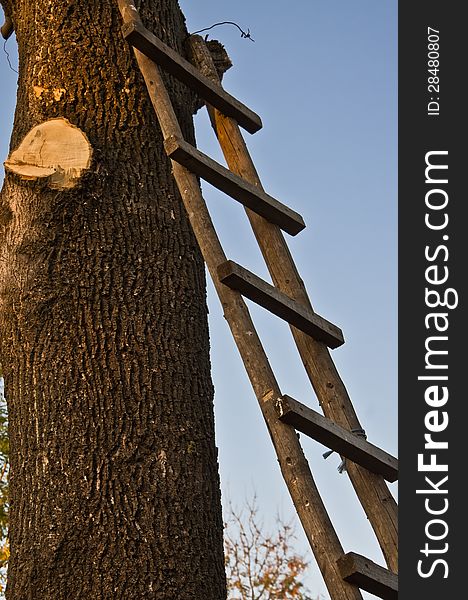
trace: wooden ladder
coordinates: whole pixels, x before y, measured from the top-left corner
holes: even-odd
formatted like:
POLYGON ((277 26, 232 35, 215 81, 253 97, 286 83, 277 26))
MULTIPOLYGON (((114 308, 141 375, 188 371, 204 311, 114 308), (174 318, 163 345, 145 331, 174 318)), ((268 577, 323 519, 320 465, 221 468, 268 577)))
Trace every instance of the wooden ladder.
POLYGON ((123 19, 123 35, 132 46, 163 134, 165 150, 172 163, 173 173, 194 232, 265 419, 285 481, 332 600, 355 600, 362 598, 360 588, 383 598, 397 598, 397 506, 384 480, 392 482, 398 478, 398 460, 367 441, 350 399, 327 349, 343 345, 344 339, 340 329, 314 312, 281 230, 294 236, 306 226, 300 215, 265 193, 238 126, 253 134, 261 128, 261 118, 223 90, 208 47, 200 36, 191 36, 188 41, 190 63, 145 28, 131 0, 117 0, 123 19), (314 481, 296 432, 300 431, 339 453, 346 462, 347 471, 358 497, 373 528, 387 563, 386 569, 353 552, 345 554, 314 481), (244 296, 267 309, 288 322, 302 360, 325 416, 281 392, 249 313, 244 296), (244 205, 248 217, 274 283, 270 284, 226 257, 215 230, 196 177, 201 177, 244 205), (185 141, 161 76, 158 65, 190 87, 205 101, 212 124, 229 168, 225 168, 185 141))

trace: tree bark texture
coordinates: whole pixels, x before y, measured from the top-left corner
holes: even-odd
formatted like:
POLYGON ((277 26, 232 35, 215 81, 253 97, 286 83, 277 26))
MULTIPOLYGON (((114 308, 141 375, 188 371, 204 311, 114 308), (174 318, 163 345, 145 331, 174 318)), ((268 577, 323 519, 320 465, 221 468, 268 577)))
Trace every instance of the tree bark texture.
MULTIPOLYGON (((52 189, 45 179, 30 182, 8 172, 0 197, 0 360, 4 371, 9 410, 11 451, 9 600, 113 599, 220 600, 226 598, 217 453, 214 441, 213 394, 210 372, 204 265, 170 172, 158 126, 132 52, 120 35, 121 20, 116 0, 8 0, 2 3, 14 22, 20 57, 18 98, 11 149, 16 149, 33 126, 60 116, 82 130, 92 146, 92 163, 73 189, 52 189)), ((180 53, 187 30, 176 0, 145 0, 136 3, 145 25, 180 53)), ((195 99, 181 84, 165 78, 186 139, 194 141, 191 114, 195 99)))

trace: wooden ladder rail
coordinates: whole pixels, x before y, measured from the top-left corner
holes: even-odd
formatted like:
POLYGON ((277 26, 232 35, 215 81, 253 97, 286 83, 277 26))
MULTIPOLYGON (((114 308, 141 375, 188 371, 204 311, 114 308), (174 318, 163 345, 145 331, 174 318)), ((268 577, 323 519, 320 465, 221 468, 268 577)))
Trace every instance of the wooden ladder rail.
MULTIPOLYGON (((325 344, 291 326, 292 333, 305 368, 325 416, 349 431, 362 429, 351 400, 325 344)), ((382 476, 369 471, 361 466, 348 460, 347 471, 354 488, 378 540, 389 569, 396 573, 398 569, 398 534, 397 505, 382 476)), ((311 302, 280 228, 250 210, 246 209, 249 220, 275 286, 294 300, 312 310, 311 302)), ((263 191, 261 182, 238 125, 236 121, 207 104, 208 111, 212 125, 230 170, 263 191)), ((221 86, 211 55, 202 37, 194 35, 187 40, 187 49, 192 63, 207 77, 221 86)))
MULTIPOLYGON (((173 173, 193 229, 224 310, 224 314, 233 335, 258 400, 277 455, 282 473, 328 589, 333 600, 362 600, 362 595, 357 587, 343 580, 338 563, 344 552, 316 486, 310 469, 299 442, 295 429, 279 420, 275 405, 281 394, 279 387, 252 321, 246 304, 240 293, 220 283, 217 273, 217 267, 227 261, 213 225, 201 192, 197 177, 191 171, 172 160, 173 173)), ((171 136, 182 137, 179 124, 157 65, 135 48, 135 55, 165 140, 171 136)), ((141 22, 138 13, 129 0, 117 0, 125 23, 132 21, 141 22)))

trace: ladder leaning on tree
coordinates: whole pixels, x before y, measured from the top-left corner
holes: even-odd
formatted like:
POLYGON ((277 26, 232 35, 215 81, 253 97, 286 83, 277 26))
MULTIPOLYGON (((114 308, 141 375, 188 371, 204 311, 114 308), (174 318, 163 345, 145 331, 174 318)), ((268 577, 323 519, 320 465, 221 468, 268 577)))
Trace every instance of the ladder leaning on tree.
POLYGON ((190 63, 146 29, 130 0, 117 0, 123 19, 123 35, 132 46, 163 134, 166 152, 172 162, 173 173, 194 232, 265 419, 285 481, 332 600, 356 600, 362 597, 359 587, 383 598, 397 598, 397 506, 384 480, 396 481, 398 474, 398 461, 366 440, 351 401, 327 349, 342 345, 344 340, 340 329, 314 312, 281 230, 295 235, 305 227, 301 216, 265 193, 238 126, 253 134, 263 126, 259 117, 223 89, 209 50, 201 36, 191 36, 186 43, 190 63), (347 471, 359 499, 372 526, 388 565, 386 569, 353 552, 345 554, 320 496, 297 436, 296 430, 321 442, 347 459, 347 471), (256 331, 243 296, 266 308, 288 322, 304 365, 325 416, 282 393, 256 331), (226 258, 202 196, 197 177, 201 177, 243 204, 274 284, 269 284, 244 268, 226 258), (212 124, 229 168, 225 168, 185 141, 159 70, 158 65, 196 91, 206 104, 212 124))

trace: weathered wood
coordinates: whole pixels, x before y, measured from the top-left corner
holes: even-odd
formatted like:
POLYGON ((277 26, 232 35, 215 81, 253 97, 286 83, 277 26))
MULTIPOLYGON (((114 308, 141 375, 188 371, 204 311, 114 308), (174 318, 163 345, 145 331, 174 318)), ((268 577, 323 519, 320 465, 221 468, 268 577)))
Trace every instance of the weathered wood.
POLYGON ((235 98, 226 92, 221 86, 214 84, 211 80, 204 76, 187 61, 148 30, 139 21, 131 20, 124 24, 123 29, 124 37, 137 49, 181 81, 194 90, 204 99, 227 115, 235 119, 239 125, 251 133, 257 132, 263 126, 260 117, 235 98))
POLYGON ((368 442, 363 438, 341 427, 329 419, 285 394, 277 403, 277 408, 282 421, 291 425, 297 430, 312 438, 345 457, 373 472, 380 474, 388 481, 393 482, 398 479, 398 460, 378 447, 368 442))
MULTIPOLYGON (((348 430, 362 428, 343 382, 326 347, 298 329, 292 326, 292 333, 305 368, 325 416, 348 430)), ((395 572, 398 568, 398 528, 397 505, 383 478, 349 461, 347 471, 359 499, 374 530, 388 565, 395 572)), ((273 280, 276 287, 306 307, 312 309, 308 295, 281 231, 274 225, 247 209, 247 214, 273 280)), ((242 135, 235 121, 208 106, 208 110, 213 127, 230 170, 262 189, 261 182, 249 153, 242 135)), ((219 82, 211 57, 202 37, 194 35, 189 38, 187 46, 190 50, 192 62, 214 81, 219 82)))
POLYGON ((293 325, 332 348, 340 347, 344 342, 342 331, 336 326, 325 319, 302 306, 274 287, 243 267, 232 261, 228 261, 218 266, 218 275, 222 283, 238 291, 243 295, 293 325))
POLYGON ((252 210, 292 235, 295 235, 305 228, 305 223, 299 214, 233 173, 184 140, 175 136, 171 136, 164 141, 166 151, 169 157, 174 160, 252 210))
MULTIPOLYGON (((233 335, 258 400, 275 448, 281 470, 329 591, 334 600, 363 600, 359 590, 343 580, 335 562, 344 552, 317 489, 308 464, 293 428, 279 421, 276 414, 275 403, 281 392, 253 324, 247 307, 241 295, 220 283, 217 274, 217 266, 227 260, 216 234, 195 175, 173 160, 173 172, 191 223, 224 310, 225 316, 233 335)), ((178 137, 182 135, 166 89, 156 64, 135 49, 136 57, 162 130, 164 138, 174 135, 178 137)))
POLYGON ((398 576, 390 571, 378 565, 372 561, 356 553, 351 552, 346 554, 338 560, 338 565, 343 579, 355 585, 368 592, 386 600, 396 600, 398 596, 398 576))

